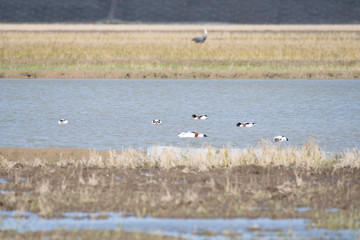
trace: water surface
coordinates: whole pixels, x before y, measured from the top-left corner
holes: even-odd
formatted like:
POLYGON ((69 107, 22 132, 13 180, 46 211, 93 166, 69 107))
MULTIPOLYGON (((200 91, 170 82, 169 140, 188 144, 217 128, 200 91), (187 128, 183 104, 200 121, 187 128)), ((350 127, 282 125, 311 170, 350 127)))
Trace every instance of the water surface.
POLYGON ((128 147, 145 149, 153 145, 163 145, 200 147, 206 145, 221 147, 228 145, 237 148, 255 146, 262 140, 272 140, 273 136, 282 135, 289 137, 288 145, 301 146, 310 136, 327 151, 337 151, 359 146, 360 132, 359 122, 360 116, 360 80, 171 80, 96 80, 30 79, 2 79, 0 95, 0 147, 61 148, 87 148, 120 150, 128 147), (181 139, 176 136, 182 131, 196 131, 207 134, 209 138, 197 139, 181 139), (254 128, 237 128, 236 122, 257 122, 254 128), (207 114, 209 118, 203 121, 190 119, 192 114, 207 114), (68 118, 69 125, 58 125, 59 118, 68 118), (151 121, 157 118, 162 120, 162 125, 152 125, 151 121))
POLYGON ((135 217, 123 217, 121 214, 112 212, 104 213, 89 213, 77 212, 63 213, 63 217, 59 218, 42 218, 36 214, 28 212, 4 211, 0 211, 0 230, 13 230, 21 232, 53 231, 58 229, 73 230, 84 230, 88 229, 97 230, 108 230, 121 229, 128 232, 143 232, 162 235, 179 237, 196 240, 208 239, 215 240, 234 239, 234 234, 238 237, 249 239, 350 239, 357 239, 360 235, 360 230, 333 230, 318 228, 312 228, 313 225, 311 220, 303 219, 272 219, 266 218, 248 219, 244 218, 226 219, 173 219, 146 217, 145 218, 135 217))

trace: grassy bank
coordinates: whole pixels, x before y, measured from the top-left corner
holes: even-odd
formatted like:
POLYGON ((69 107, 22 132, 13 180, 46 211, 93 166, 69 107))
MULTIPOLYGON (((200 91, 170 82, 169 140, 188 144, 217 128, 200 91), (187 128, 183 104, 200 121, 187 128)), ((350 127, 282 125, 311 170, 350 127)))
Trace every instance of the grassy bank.
POLYGON ((51 25, 40 26, 30 25, 26 28, 4 25, 0 29, 0 77, 7 78, 162 78, 315 78, 360 78, 360 31, 357 25, 340 28, 332 26, 312 27, 306 26, 271 26, 271 27, 231 25, 218 26, 207 25, 209 36, 204 44, 196 44, 191 41, 193 37, 201 35, 203 26, 191 25, 128 25, 95 27, 91 28, 85 24, 81 29, 76 25, 72 28, 68 26, 62 28, 54 26, 52 31, 51 25))

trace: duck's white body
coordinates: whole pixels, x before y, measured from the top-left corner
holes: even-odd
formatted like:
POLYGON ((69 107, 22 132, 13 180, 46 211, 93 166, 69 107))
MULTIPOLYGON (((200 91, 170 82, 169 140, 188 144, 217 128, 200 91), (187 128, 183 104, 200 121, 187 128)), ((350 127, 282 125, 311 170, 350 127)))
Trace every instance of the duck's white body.
POLYGON ((154 119, 152 122, 153 125, 160 125, 162 123, 160 119, 154 119))
POLYGON ((196 132, 183 132, 179 134, 178 137, 183 138, 192 138, 199 137, 197 138, 206 137, 208 136, 205 134, 200 133, 196 132))
POLYGON ((200 115, 198 116, 194 114, 192 116, 193 119, 200 120, 204 120, 208 119, 207 115, 200 115))
POLYGON ((68 124, 68 120, 66 119, 60 119, 58 122, 58 124, 68 124))
POLYGON ((238 127, 254 127, 255 126, 255 122, 250 122, 240 123, 240 122, 235 125, 238 127))
POLYGON ((277 136, 273 138, 273 141, 276 142, 283 142, 288 141, 288 138, 284 136, 277 136))

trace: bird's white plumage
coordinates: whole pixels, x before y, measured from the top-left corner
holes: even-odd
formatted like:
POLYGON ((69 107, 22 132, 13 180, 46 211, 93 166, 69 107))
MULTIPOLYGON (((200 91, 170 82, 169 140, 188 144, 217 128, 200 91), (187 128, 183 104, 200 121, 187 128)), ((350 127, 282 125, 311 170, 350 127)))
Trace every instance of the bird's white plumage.
POLYGON ((68 124, 68 120, 66 119, 60 119, 58 122, 59 125, 62 124, 60 125, 64 124, 68 124))
POLYGON ((273 141, 276 142, 283 142, 288 141, 288 138, 284 136, 277 136, 273 138, 273 141))
POLYGON ((193 114, 192 117, 193 119, 198 120, 204 120, 208 119, 208 116, 206 115, 199 115, 193 114))
POLYGON ((159 125, 163 122, 159 119, 154 119, 153 121, 152 119, 152 124, 155 125, 159 125))
POLYGON ((178 137, 183 138, 192 138, 199 137, 197 138, 207 137, 207 135, 205 134, 200 133, 191 131, 192 132, 183 132, 178 135, 178 137))
POLYGON ((238 127, 254 127, 256 125, 255 122, 248 122, 240 123, 240 122, 236 124, 238 127))

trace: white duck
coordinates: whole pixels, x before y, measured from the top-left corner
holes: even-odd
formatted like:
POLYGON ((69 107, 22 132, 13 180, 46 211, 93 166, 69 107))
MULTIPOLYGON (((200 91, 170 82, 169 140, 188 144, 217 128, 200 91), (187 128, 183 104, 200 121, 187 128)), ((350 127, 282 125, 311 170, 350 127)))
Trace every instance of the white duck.
POLYGON ((154 119, 153 121, 152 119, 152 124, 155 125, 159 125, 163 122, 159 119, 154 119))
POLYGON ((66 119, 60 119, 58 122, 58 124, 68 124, 68 120, 66 119))
POLYGON ((288 141, 288 138, 284 136, 277 136, 273 138, 273 141, 276 142, 283 142, 288 141))
POLYGON ((194 114, 192 116, 193 119, 200 120, 204 120, 208 119, 207 115, 200 115, 198 116, 194 114))
POLYGON ((235 125, 238 127, 254 127, 255 126, 255 122, 250 122, 240 123, 240 122, 235 125))
POLYGON ((197 138, 207 137, 207 135, 205 134, 200 133, 196 132, 192 132, 194 131, 190 132, 183 132, 178 135, 178 137, 183 138, 192 138, 199 137, 197 138))

